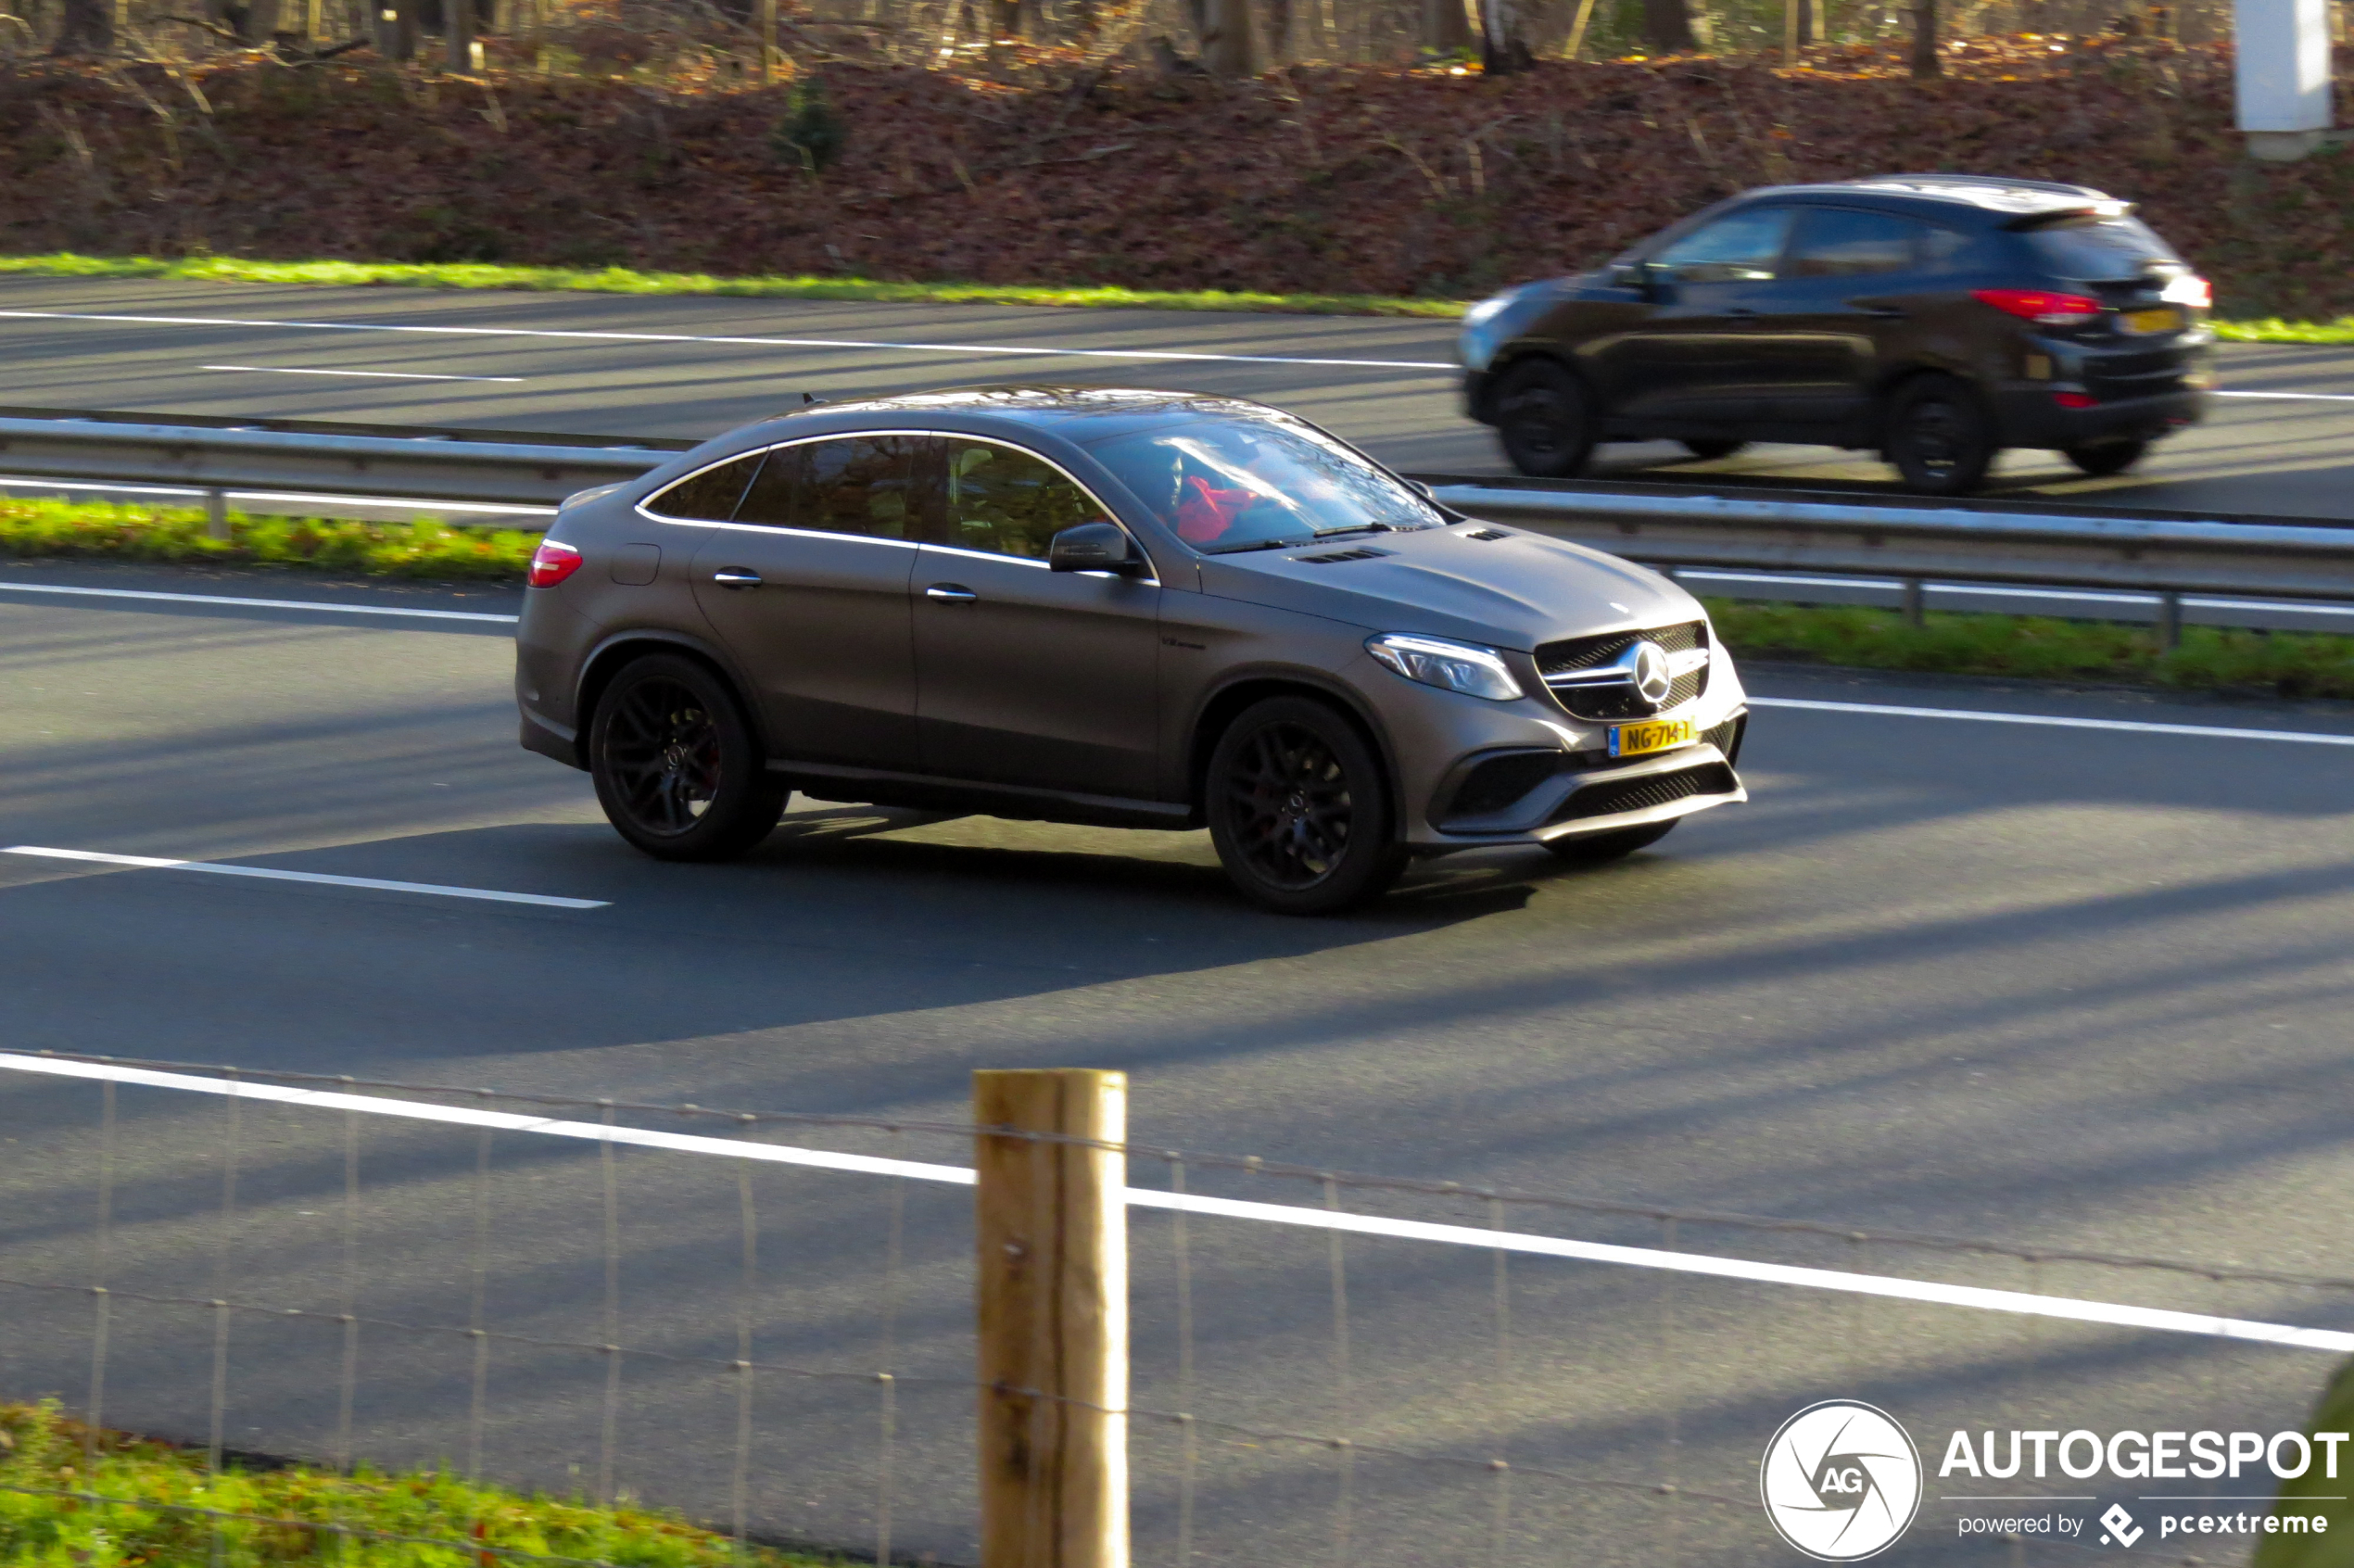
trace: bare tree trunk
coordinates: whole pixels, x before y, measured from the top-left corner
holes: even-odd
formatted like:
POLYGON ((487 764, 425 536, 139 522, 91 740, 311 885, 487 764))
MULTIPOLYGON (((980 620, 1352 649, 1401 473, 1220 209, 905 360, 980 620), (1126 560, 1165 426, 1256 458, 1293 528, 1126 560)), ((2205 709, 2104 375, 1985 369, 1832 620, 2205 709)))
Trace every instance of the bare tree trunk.
POLYGON ((1528 69, 1534 64, 1532 53, 1521 32, 1521 8, 1516 0, 1477 0, 1480 26, 1483 73, 1494 76, 1528 69))
POLYGON ((1643 27, 1645 43, 1653 50, 1663 52, 1695 49, 1697 45, 1686 0, 1643 0, 1643 27))
POLYGON ((1277 67, 1291 61, 1291 35, 1294 19, 1292 0, 1266 0, 1264 36, 1265 53, 1267 62, 1277 67))
POLYGON ((1202 40, 1203 64, 1212 75, 1232 78, 1247 78, 1258 74, 1262 61, 1254 30, 1249 0, 1205 0, 1202 40))
POLYGON ((100 54, 110 52, 114 44, 113 0, 63 0, 60 29, 52 52, 58 55, 100 54))
POLYGON ((1942 76, 1942 63, 1938 49, 1939 32, 1937 0, 1913 0, 1913 32, 1910 65, 1911 75, 1916 80, 1929 80, 1942 76))
POLYGON ((1463 0, 1423 0, 1423 43, 1424 47, 1435 52, 1449 53, 1469 47, 1472 35, 1463 0))

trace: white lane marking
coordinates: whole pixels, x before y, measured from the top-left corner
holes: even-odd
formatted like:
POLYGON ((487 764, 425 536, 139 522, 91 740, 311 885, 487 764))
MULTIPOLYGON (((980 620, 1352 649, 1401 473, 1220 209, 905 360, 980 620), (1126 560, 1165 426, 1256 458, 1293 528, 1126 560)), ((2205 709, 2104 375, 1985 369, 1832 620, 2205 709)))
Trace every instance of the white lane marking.
POLYGON ((526 378, 512 376, 488 376, 443 373, 382 372, 206 364, 196 367, 204 371, 257 373, 277 373, 304 375, 435 381, 523 383, 526 378))
MULTIPOLYGON (((1970 597, 1995 597, 2145 605, 2156 605, 2160 600, 2154 594, 2090 589, 2045 589, 1982 585, 1924 583, 1926 592, 1970 597)), ((1760 573, 1719 572, 1679 567, 1676 575, 1678 582, 1701 580, 1794 587, 1844 588, 1895 591, 1903 587, 1899 580, 1865 577, 1828 577, 1760 573)), ((2354 605, 2308 601, 2268 601, 2184 595, 2183 607, 2326 615, 2354 615, 2354 605)))
POLYGON ((513 625, 519 621, 518 615, 486 613, 472 613, 157 591, 101 588, 58 585, 40 585, 0 581, 0 591, 20 592, 233 606, 448 620, 513 625))
POLYGON ((2216 390, 2212 395, 2218 397, 2265 399, 2336 401, 2341 402, 2354 402, 2354 395, 2321 394, 2315 393, 2242 390, 2216 390))
POLYGON ((2012 724, 2027 726, 2255 740, 2354 746, 2354 736, 2031 714, 1807 700, 1758 698, 1747 698, 1750 706, 1879 715, 2012 724))
POLYGON ((171 869, 342 887, 582 910, 607 907, 611 902, 297 871, 165 858, 135 856, 24 845, 0 848, 0 854, 138 868, 171 869))
MULTIPOLYGON (((2354 1349, 2354 1334, 2079 1299, 1566 1239, 1540 1235, 1130 1187, 1123 1192, 1128 1206, 1664 1271, 2284 1346, 2342 1354, 2354 1349)), ((433 1104, 0 1052, 0 1069, 141 1085, 312 1107, 663 1149, 676 1152, 971 1185, 976 1174, 966 1168, 433 1104)))
MULTIPOLYGON (((498 515, 554 515, 558 508, 525 504, 510 505, 313 493, 233 489, 221 492, 228 500, 266 500, 399 509, 435 512, 467 512, 498 515)), ((0 487, 57 490, 77 493, 113 493, 201 498, 209 492, 196 488, 90 481, 62 478, 0 478, 0 487)))
POLYGON ((560 340, 860 349, 918 353, 1064 357, 1158 361, 1235 362, 1352 368, 1384 368, 1454 372, 1461 368, 1452 362, 1230 354, 1198 351, 1107 349, 896 342, 823 338, 798 338, 436 325, 338 322, 0 310, 0 319, 79 321, 129 324, 249 327, 300 330, 532 338, 560 340))

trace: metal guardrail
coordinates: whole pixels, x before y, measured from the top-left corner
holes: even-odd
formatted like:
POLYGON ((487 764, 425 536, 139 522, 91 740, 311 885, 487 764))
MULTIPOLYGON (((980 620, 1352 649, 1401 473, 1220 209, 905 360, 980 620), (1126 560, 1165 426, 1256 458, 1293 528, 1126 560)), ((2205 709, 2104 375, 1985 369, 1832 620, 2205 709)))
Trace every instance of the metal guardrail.
MULTIPOLYGON (((2003 502, 1969 505, 1731 495, 1428 475, 1435 496, 1466 514, 1545 533, 1667 569, 1715 568, 1894 578, 1905 585, 1905 610, 1917 618, 1926 581, 2045 586, 2157 594, 2162 634, 2178 635, 2183 594, 2354 601, 2354 525, 2113 512, 2043 512, 2003 502)), ((181 485, 207 490, 216 519, 223 519, 227 489, 278 489, 482 504, 551 505, 589 486, 633 478, 692 443, 657 438, 629 445, 527 433, 161 418, 129 414, 0 409, 0 473, 71 481, 181 485)))

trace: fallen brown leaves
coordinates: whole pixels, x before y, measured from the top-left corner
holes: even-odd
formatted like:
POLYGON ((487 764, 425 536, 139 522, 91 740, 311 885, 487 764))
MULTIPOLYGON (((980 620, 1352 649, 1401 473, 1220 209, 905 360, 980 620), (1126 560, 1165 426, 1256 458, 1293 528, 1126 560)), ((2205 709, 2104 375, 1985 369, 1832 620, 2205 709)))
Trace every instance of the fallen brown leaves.
POLYGON ((0 74, 0 249, 371 259, 488 260, 724 272, 836 272, 881 278, 1457 296, 1592 262, 1697 206, 1752 184, 1904 171, 1999 173, 2087 183, 2127 196, 2218 281, 2227 313, 2319 318, 2354 312, 2354 158, 2330 152, 2290 166, 2249 163, 2231 125, 2229 53, 2147 41, 2017 39, 1955 47, 1944 80, 1916 84, 1885 50, 1823 48, 1800 70, 1704 57, 1560 65, 1495 80, 1427 71, 1301 69, 1241 85, 1034 64, 1022 86, 910 67, 831 65, 824 83, 850 137, 841 161, 813 178, 774 145, 788 91, 496 71, 482 80, 401 73, 343 61, 295 70, 253 57, 175 76, 22 65, 0 74))

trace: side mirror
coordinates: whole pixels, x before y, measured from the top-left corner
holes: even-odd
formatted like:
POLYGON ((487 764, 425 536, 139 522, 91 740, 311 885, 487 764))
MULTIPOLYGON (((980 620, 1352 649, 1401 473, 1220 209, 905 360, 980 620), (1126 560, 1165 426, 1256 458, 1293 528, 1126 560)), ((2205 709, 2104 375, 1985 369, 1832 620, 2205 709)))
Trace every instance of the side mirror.
POLYGON ((1056 572, 1109 571, 1127 575, 1142 570, 1145 563, 1136 553, 1127 533, 1114 523, 1097 522, 1075 525, 1056 533, 1049 541, 1048 564, 1056 572))
POLYGON ((1405 482, 1408 487, 1426 500, 1436 501, 1435 492, 1429 484, 1421 480, 1408 479, 1405 482))
POLYGON ((1610 270, 1609 277, 1614 285, 1631 288, 1649 300, 1660 293, 1660 286, 1665 280, 1666 274, 1647 260, 1617 264, 1610 270))

